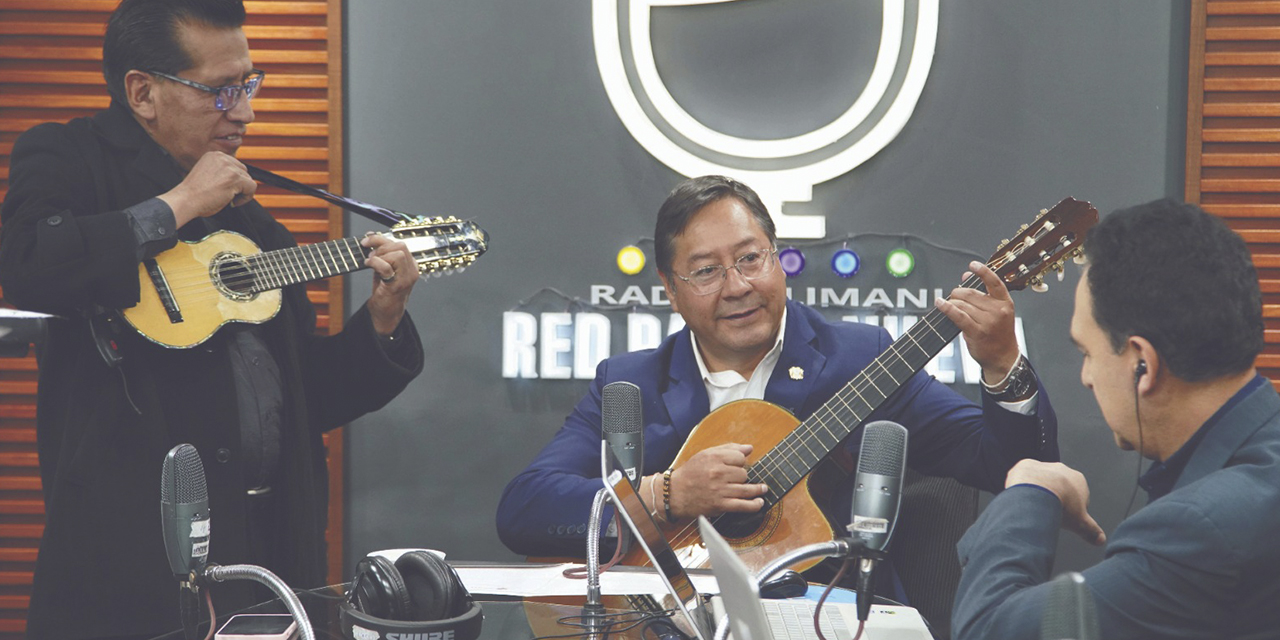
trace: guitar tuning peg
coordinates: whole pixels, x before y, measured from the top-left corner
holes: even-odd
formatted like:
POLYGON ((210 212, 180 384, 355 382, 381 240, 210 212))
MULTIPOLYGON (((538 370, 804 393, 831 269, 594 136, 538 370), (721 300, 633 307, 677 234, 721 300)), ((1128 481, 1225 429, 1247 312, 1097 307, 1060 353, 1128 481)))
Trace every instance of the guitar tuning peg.
POLYGON ((1024 231, 1029 228, 1029 225, 1027 224, 1022 224, 1020 227, 1020 231, 1024 231))
POLYGON ((1042 279, 1037 278, 1031 281, 1031 289, 1038 293, 1043 293, 1048 291, 1048 285, 1044 283, 1042 279))
POLYGON ((1058 282, 1063 282, 1065 275, 1065 271, 1060 266, 1056 269, 1058 282))
POLYGON ((1086 263, 1085 257, 1083 253, 1080 249, 1076 249, 1071 255, 1075 264, 1082 265, 1086 263))
POLYGON ((998 244, 997 248, 997 252, 998 251, 1002 249, 1009 244, 1010 240, 1008 239, 1004 239, 998 244))

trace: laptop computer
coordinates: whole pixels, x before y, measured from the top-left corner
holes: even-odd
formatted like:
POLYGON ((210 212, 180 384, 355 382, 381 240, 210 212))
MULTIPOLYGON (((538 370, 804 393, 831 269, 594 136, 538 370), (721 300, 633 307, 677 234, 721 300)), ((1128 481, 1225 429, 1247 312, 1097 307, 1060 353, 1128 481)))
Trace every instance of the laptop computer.
MULTIPOLYGON (((719 597, 713 600, 713 607, 719 605, 728 616, 732 639, 737 640, 818 640, 813 623, 813 614, 818 602, 804 599, 764 600, 760 598, 757 580, 727 542, 704 517, 699 517, 699 526, 702 539, 709 552, 713 571, 720 591, 719 597)), ((933 640, 919 612, 911 607, 874 605, 860 640, 933 640)), ((821 616, 822 631, 828 640, 853 640, 858 625, 856 604, 849 602, 834 603, 829 601, 823 604, 821 616)))
POLYGON ((672 602, 666 603, 678 610, 697 640, 712 640, 713 624, 706 609, 696 606, 701 602, 696 589, 644 502, 636 492, 610 450, 607 442, 602 441, 602 475, 604 486, 620 517, 633 534, 636 544, 642 548, 659 574, 672 602))

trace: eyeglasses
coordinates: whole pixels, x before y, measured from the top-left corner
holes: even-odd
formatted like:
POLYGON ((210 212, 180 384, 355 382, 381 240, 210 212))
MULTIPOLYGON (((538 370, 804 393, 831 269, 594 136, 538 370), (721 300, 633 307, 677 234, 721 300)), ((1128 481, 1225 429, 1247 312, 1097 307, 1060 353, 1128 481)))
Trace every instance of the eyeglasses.
POLYGON ((228 111, 232 109, 238 104, 240 96, 244 95, 247 100, 251 100, 256 95, 266 73, 257 69, 252 69, 241 85, 226 85, 219 87, 213 87, 159 71, 148 71, 146 72, 202 91, 214 94, 215 100, 215 109, 222 111, 228 111))
MULTIPOLYGON (((729 269, 723 265, 708 265, 693 271, 687 277, 676 274, 677 277, 689 284, 692 291, 697 295, 708 295, 718 292, 723 288, 729 269)), ((747 280, 754 280, 768 275, 773 271, 776 260, 771 259, 772 255, 776 253, 776 249, 761 251, 753 251, 740 256, 731 267, 735 269, 747 280)))

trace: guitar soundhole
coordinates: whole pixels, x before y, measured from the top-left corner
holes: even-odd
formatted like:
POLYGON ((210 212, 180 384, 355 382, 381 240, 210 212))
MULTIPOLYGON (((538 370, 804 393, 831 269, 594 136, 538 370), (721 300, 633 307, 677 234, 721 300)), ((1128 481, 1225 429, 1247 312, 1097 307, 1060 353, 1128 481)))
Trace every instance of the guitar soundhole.
POLYGON ((780 506, 752 514, 724 514, 715 520, 715 527, 739 550, 757 547, 771 539, 782 522, 780 506))
POLYGON ((758 512, 754 514, 723 514, 716 522, 716 529, 727 537, 740 538, 748 536, 755 532, 764 521, 764 516, 758 512))
POLYGON ((239 254, 229 253, 223 253, 215 257, 211 265, 211 279, 222 293, 229 298, 242 301, 254 298, 259 291, 256 274, 245 258, 239 254))

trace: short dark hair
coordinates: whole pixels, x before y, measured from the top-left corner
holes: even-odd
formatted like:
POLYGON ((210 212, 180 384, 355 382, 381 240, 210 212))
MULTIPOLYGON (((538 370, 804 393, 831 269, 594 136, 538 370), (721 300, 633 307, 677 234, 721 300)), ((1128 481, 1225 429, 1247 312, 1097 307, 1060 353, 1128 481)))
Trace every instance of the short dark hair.
POLYGON ((1113 212, 1088 232, 1085 246, 1089 264, 1087 275, 1095 320, 1106 333, 1118 354, 1130 336, 1141 336, 1150 342, 1174 375, 1189 382, 1209 380, 1250 369, 1263 347, 1264 333, 1260 288, 1252 258, 1243 239, 1218 218, 1191 204, 1164 199, 1113 212))
POLYGON ((109 93, 114 101, 127 104, 124 85, 125 75, 131 70, 151 70, 172 74, 191 68, 194 64, 189 52, 185 51, 178 40, 178 24, 198 23, 215 28, 240 28, 247 18, 242 0, 123 0, 112 14, 108 22, 103 48, 103 71, 109 93))
POLYGON ((693 214, 707 205, 727 197, 735 197, 743 202, 766 234, 772 247, 777 241, 774 222, 756 192, 746 185, 731 178, 715 175, 709 175, 687 179, 678 185, 668 196, 659 210, 655 230, 655 256, 657 267, 663 274, 672 275, 672 265, 674 250, 674 238, 684 230, 693 214))

